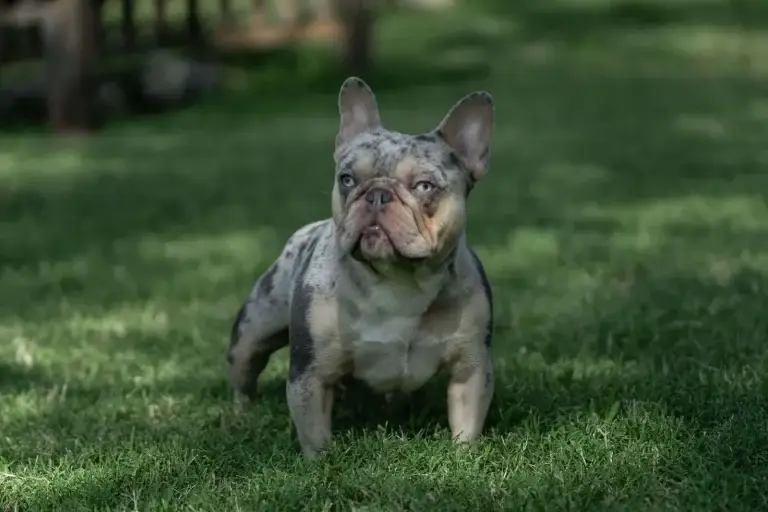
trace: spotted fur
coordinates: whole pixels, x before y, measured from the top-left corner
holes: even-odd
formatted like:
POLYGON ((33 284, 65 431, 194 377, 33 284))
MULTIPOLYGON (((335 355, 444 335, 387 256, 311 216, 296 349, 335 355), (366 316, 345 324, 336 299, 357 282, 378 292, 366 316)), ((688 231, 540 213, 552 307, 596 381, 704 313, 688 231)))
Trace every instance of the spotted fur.
POLYGON ((412 391, 424 385, 442 366, 451 376, 448 389, 449 423, 454 440, 470 443, 480 434, 494 389, 490 349, 493 326, 492 291, 479 257, 468 247, 464 233, 468 193, 487 171, 493 104, 489 93, 472 93, 454 106, 434 131, 413 135, 383 129, 374 95, 362 80, 353 77, 343 83, 339 97, 340 124, 334 156, 336 165, 332 197, 333 217, 304 226, 290 237, 278 258, 256 282, 235 318, 227 357, 229 381, 242 398, 255 399, 258 377, 274 351, 289 345, 288 406, 305 457, 317 457, 330 443, 334 383, 349 373, 381 392, 412 391))

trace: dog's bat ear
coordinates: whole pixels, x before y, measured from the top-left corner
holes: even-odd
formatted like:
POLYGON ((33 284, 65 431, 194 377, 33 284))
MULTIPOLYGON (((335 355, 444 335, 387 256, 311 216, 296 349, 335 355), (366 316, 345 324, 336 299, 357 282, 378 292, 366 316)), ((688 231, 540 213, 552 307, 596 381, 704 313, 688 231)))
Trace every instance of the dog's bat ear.
POLYGON ((338 105, 340 117, 340 125, 338 134, 336 138, 336 149, 361 134, 380 127, 381 123, 377 103, 373 92, 370 88, 361 78, 351 77, 344 81, 341 87, 338 100, 338 105))
POLYGON ((437 134, 451 147, 464 166, 471 174, 474 180, 479 180, 484 176, 488 169, 490 157, 490 141, 494 117, 494 102, 492 97, 488 92, 478 91, 468 95, 455 104, 445 117, 436 130, 437 134))

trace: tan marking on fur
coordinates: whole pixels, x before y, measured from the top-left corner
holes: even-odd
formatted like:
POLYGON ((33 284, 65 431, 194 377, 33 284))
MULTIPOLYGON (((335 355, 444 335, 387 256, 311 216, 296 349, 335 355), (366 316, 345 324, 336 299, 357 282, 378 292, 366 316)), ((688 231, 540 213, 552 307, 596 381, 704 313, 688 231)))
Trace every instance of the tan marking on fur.
POLYGON ((458 302, 453 306, 438 312, 427 315, 423 320, 423 329, 432 336, 441 338, 445 340, 445 346, 444 361, 458 370, 463 366, 472 366, 476 361, 478 348, 484 348, 484 343, 489 316, 489 305, 481 288, 462 302, 458 302))
POLYGON ((374 176, 376 172, 374 165, 374 154, 368 151, 360 150, 355 155, 352 168, 353 173, 358 181, 361 182, 366 180, 374 176))
POLYGON ((341 196, 339 191, 339 187, 338 180, 334 180, 334 185, 332 191, 332 216, 334 221, 337 226, 340 226, 342 222, 344 214, 343 210, 343 206, 341 196))
POLYGON ((424 245, 428 243, 418 225, 415 221, 417 217, 411 208, 399 201, 396 200, 388 204, 387 208, 380 216, 380 223, 391 237, 397 240, 393 240, 396 244, 400 241, 400 245, 411 244, 415 244, 424 245))
POLYGON ((325 382, 333 382, 343 374, 346 366, 346 359, 339 332, 339 308, 337 299, 327 298, 314 298, 309 311, 309 323, 311 335, 314 342, 316 374, 325 382))
MULTIPOLYGON (((230 349, 231 363, 227 365, 227 373, 230 384, 237 390, 242 390, 253 377, 253 356, 259 352, 259 345, 265 343, 266 340, 275 336, 283 336, 282 331, 287 325, 276 311, 268 309, 263 313, 271 313, 270 318, 259 315, 242 335, 235 346, 230 349)), ((261 355, 268 358, 269 353, 265 352, 261 355)), ((253 308, 258 306, 250 306, 253 308)))
POLYGON ((295 426, 301 449, 306 458, 315 459, 331 443, 332 429, 332 411, 334 400, 334 391, 332 386, 327 385, 313 372, 303 375, 299 380, 288 383, 286 396, 290 414, 295 426))
POLYGON ((456 311, 451 312, 450 308, 433 318, 430 327, 434 333, 444 333, 446 340, 445 362, 451 375, 447 396, 449 423, 453 439, 461 443, 474 441, 482 430, 494 391, 492 366, 489 349, 485 344, 488 323, 490 319, 490 306, 482 288, 479 274, 475 268, 470 269, 471 255, 465 252, 457 263, 459 275, 469 276, 472 280, 464 283, 474 291, 470 297, 459 304, 456 311))
POLYGON ((420 165, 418 160, 412 156, 408 155, 399 162, 395 169, 395 177, 405 185, 398 194, 404 205, 411 209, 415 224, 420 230, 423 239, 430 244, 433 252, 439 254, 446 245, 453 245, 465 226, 465 200, 459 191, 447 190, 437 200, 437 206, 431 216, 422 207, 405 187, 409 186, 419 177, 420 165))
POLYGON ((434 246, 434 240, 432 237, 432 233, 427 227, 425 223, 425 216, 423 213, 421 206, 415 196, 400 182, 394 189, 402 203, 410 209, 414 220, 423 238, 434 246))
POLYGON ((415 174, 419 171, 419 161, 411 155, 405 155, 397 164, 394 170, 394 177, 407 185, 411 184, 415 174))
POLYGON ((453 247, 465 228, 465 202, 464 198, 455 193, 447 193, 438 199, 438 204, 434 214, 431 217, 424 215, 424 224, 426 228, 430 233, 435 245, 433 250, 436 254, 440 254, 447 248, 453 247))
POLYGON ((470 372, 464 376, 453 373, 448 386, 447 400, 449 421, 452 437, 458 443, 472 443, 480 434, 485 422, 494 391, 493 373, 489 351, 485 348, 470 372))

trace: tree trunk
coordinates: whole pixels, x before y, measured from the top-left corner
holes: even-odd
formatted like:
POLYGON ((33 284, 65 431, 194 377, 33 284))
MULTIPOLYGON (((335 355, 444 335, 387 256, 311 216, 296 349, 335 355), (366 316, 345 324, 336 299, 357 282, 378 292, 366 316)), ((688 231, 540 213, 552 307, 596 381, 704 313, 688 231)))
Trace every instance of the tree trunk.
POLYGON ((228 28, 231 27, 234 21, 234 17, 232 11, 232 5, 231 0, 219 0, 220 18, 223 25, 228 28))
POLYGON ((167 42, 168 38, 167 7, 167 0, 155 0, 155 38, 157 46, 162 46, 167 42))
POLYGON ((59 134, 71 134, 89 132, 95 128, 94 95, 93 90, 94 68, 98 54, 97 41, 98 19, 96 2, 92 0, 57 0, 51 7, 45 20, 43 29, 48 76, 48 106, 50 123, 54 131, 59 134))
POLYGON ((336 0, 338 4, 337 9, 343 26, 344 36, 343 42, 344 64, 352 74, 362 75, 371 68, 372 62, 374 15, 370 0, 336 0))
POLYGON ((266 0, 251 0, 251 28, 261 28, 267 25, 268 23, 267 3, 266 0))
POLYGON ((276 14, 280 25, 289 26, 293 26, 297 18, 298 11, 299 9, 298 0, 279 0, 276 5, 276 14))
POLYGON ((199 0, 187 0, 187 15, 186 19, 187 25, 187 33, 194 46, 198 46, 202 40, 202 27, 199 14, 199 0))
POLYGON ((104 27, 103 18, 103 7, 106 0, 92 0, 94 4, 95 28, 94 36, 95 38, 95 46, 97 50, 97 54, 100 59, 101 56, 100 52, 107 46, 107 34, 104 27))
POLYGON ((134 4, 134 0, 122 0, 122 18, 121 22, 123 43, 124 48, 131 50, 135 48, 136 38, 135 13, 134 4))
POLYGON ((314 0, 312 3, 313 10, 315 11, 316 18, 318 22, 324 23, 333 22, 333 9, 331 3, 332 0, 314 0))
MULTIPOLYGON (((8 51, 11 46, 8 39, 8 29, 6 25, 0 23, 0 63, 4 62, 6 59, 10 60, 8 55, 8 51)), ((0 0, 0 12, 6 8, 8 3, 7 0, 0 0)))

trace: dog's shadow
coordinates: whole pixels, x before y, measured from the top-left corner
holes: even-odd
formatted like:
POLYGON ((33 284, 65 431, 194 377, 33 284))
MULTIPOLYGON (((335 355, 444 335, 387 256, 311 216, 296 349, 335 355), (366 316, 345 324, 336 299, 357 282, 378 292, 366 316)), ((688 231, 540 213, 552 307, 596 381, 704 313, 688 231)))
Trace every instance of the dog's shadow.
MULTIPOLYGON (((447 403, 448 376, 442 372, 436 375, 421 388, 410 393, 393 393, 389 396, 374 391, 363 382, 349 376, 344 378, 335 385, 332 418, 332 427, 334 432, 355 434, 383 429, 399 432, 410 437, 429 436, 438 432, 449 434, 447 403)), ((281 403, 287 410, 285 402, 285 381, 281 379, 271 379, 262 383, 256 406, 276 406, 281 403)), ((494 426, 493 414, 489 414, 486 425, 494 426)))

